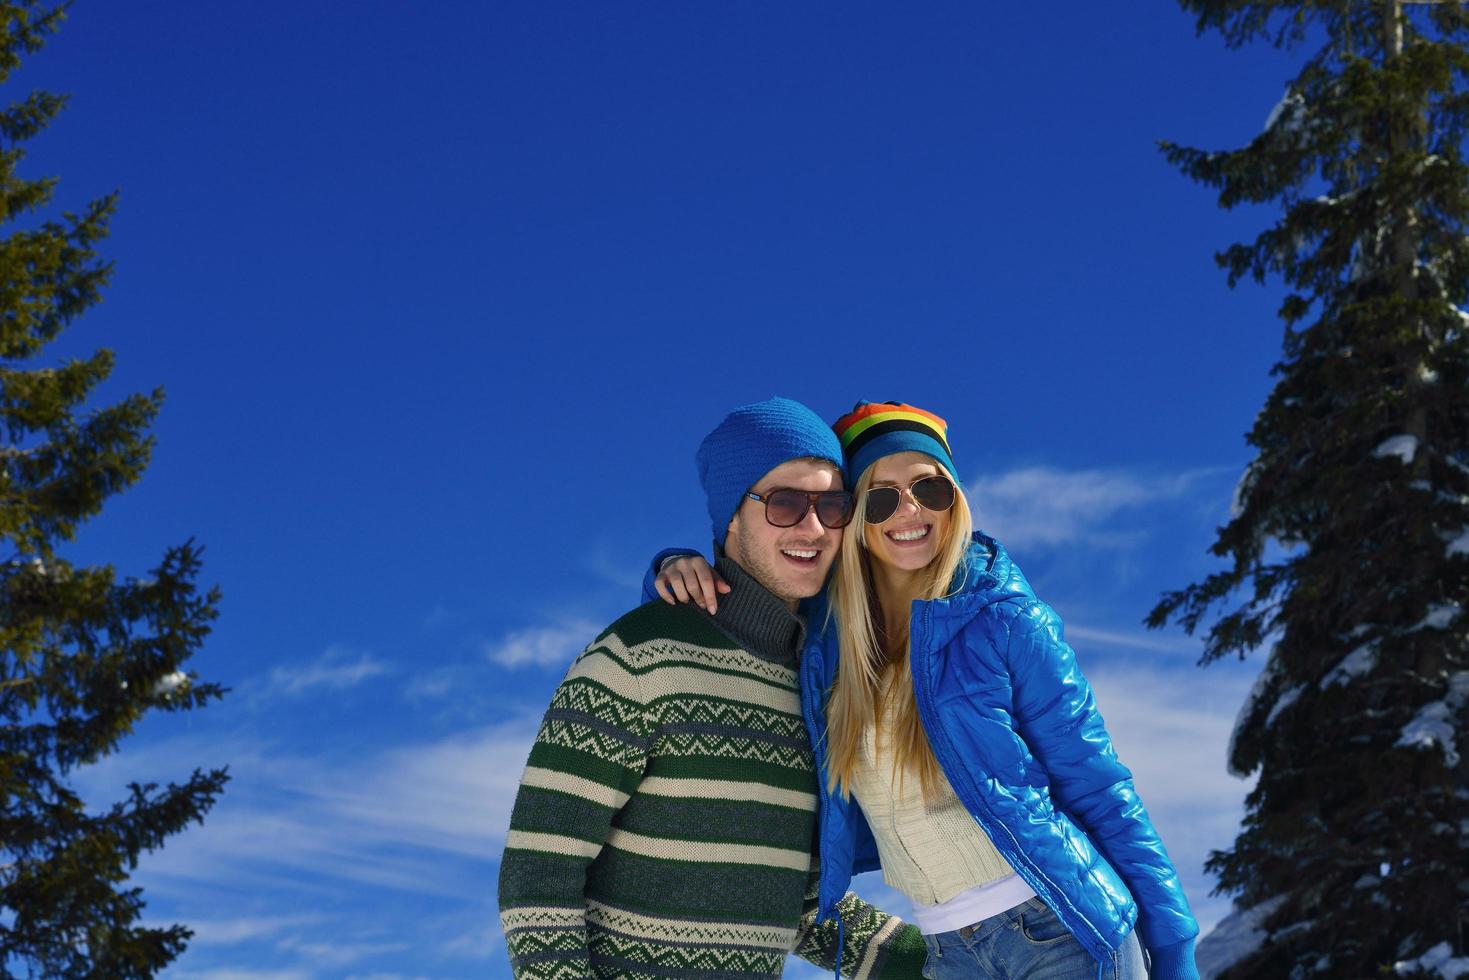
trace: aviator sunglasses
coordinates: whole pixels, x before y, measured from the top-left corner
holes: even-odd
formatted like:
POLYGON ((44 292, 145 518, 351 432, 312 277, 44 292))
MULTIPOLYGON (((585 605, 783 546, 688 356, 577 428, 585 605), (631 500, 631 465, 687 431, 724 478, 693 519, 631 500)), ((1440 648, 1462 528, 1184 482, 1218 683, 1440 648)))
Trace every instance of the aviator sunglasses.
MULTIPOLYGON (((955 485, 944 476, 936 475, 919 479, 906 488, 916 503, 924 509, 937 512, 947 511, 955 501, 955 485)), ((865 499, 865 522, 871 524, 882 524, 893 516, 901 503, 903 488, 892 486, 880 486, 867 489, 865 499)))
POLYGON ((853 518, 855 511, 855 499, 849 491, 833 491, 811 492, 785 488, 773 490, 763 496, 748 490, 744 496, 764 504, 766 520, 771 525, 782 528, 796 526, 802 522, 810 510, 814 507, 819 522, 828 529, 837 529, 846 526, 853 518))

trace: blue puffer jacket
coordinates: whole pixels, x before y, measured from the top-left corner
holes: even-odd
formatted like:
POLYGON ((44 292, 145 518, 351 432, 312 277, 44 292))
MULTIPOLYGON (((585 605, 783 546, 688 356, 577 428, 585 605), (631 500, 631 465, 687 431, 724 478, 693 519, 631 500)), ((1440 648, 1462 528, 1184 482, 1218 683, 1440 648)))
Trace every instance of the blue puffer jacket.
MULTIPOLYGON (((950 598, 913 603, 910 657, 919 716, 938 762, 956 793, 1002 855, 1097 960, 1107 962, 1135 925, 1152 961, 1151 977, 1172 980, 1198 978, 1191 947, 1199 931, 1173 866, 1135 790, 1129 770, 1119 762, 1089 686, 1063 636, 1056 612, 1035 596, 1021 571, 993 538, 977 533, 967 555, 960 592, 950 598)), ((877 848, 856 801, 829 794, 823 745, 826 734, 825 695, 835 678, 839 656, 835 631, 826 628, 825 596, 807 601, 808 636, 800 667, 803 705, 821 773, 819 919, 830 916, 854 873, 878 869, 877 848)))

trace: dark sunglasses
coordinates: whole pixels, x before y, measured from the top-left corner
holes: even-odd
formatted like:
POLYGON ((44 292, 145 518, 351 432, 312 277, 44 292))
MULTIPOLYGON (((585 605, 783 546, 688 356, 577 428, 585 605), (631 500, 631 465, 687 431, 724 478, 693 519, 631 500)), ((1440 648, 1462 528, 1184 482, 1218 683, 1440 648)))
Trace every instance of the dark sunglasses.
MULTIPOLYGON (((953 483, 944 476, 936 475, 919 479, 906 488, 916 503, 928 511, 942 512, 948 510, 955 502, 955 488, 953 483)), ((869 488, 866 492, 865 521, 870 524, 882 524, 893 516, 901 503, 903 488, 887 486, 869 488)))
POLYGON ((842 528, 851 522, 855 512, 855 497, 848 491, 835 491, 813 492, 782 488, 773 490, 763 496, 747 490, 745 496, 765 504, 765 516, 768 523, 777 527, 792 527, 801 523, 814 506, 819 521, 823 526, 832 529, 842 528))

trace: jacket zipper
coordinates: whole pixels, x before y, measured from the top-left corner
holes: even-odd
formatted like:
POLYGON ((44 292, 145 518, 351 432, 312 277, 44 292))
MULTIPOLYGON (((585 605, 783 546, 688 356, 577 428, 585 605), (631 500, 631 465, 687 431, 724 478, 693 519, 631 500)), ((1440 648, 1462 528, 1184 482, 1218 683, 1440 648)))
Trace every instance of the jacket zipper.
MULTIPOLYGON (((991 830, 990 823, 998 823, 1014 854, 1002 854, 1016 871, 1037 894, 1052 897, 1062 897, 1053 887, 1037 888, 1038 881, 1050 885, 1022 848, 1012 831, 1002 822, 984 819, 989 816, 987 807, 983 807, 976 797, 976 803, 985 810, 984 816, 979 815, 961 796, 961 801, 983 831, 993 842, 996 836, 991 830)), ((916 660, 912 655, 912 640, 922 638, 925 642, 931 629, 932 605, 925 601, 920 623, 922 631, 919 638, 910 636, 910 672, 914 673, 915 698, 923 690, 923 698, 927 699, 927 688, 920 684, 916 671, 916 660)), ((940 758, 936 741, 929 732, 928 724, 923 724, 924 731, 946 777, 953 783, 949 773, 957 767, 944 765, 944 760, 940 758)), ((1076 916, 1095 935, 1101 947, 1106 949, 1106 944, 1092 923, 1077 912, 1076 916)), ((920 722, 923 722, 923 712, 920 710, 920 722)), ((932 714, 931 702, 928 706, 932 714)))

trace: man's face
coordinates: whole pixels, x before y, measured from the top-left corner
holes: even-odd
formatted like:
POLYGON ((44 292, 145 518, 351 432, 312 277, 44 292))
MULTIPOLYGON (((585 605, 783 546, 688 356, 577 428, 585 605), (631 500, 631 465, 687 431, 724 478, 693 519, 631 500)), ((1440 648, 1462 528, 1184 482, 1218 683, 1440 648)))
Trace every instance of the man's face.
MULTIPOLYGON (((724 548, 727 555, 793 609, 798 600, 815 595, 823 585, 842 540, 842 530, 828 528, 820 523, 813 506, 798 525, 783 528, 773 526, 766 520, 764 503, 746 497, 730 523, 724 548)), ((750 489, 762 497, 777 489, 792 489, 813 492, 844 489, 841 474, 831 463, 799 459, 786 462, 768 472, 750 489)))

